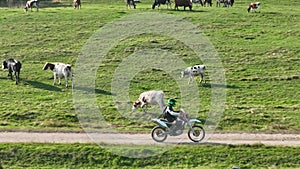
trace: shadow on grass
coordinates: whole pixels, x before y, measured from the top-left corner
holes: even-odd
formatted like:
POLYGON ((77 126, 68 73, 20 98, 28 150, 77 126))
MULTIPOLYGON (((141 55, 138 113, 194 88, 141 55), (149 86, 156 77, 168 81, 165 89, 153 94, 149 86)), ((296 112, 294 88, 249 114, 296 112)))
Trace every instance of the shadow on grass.
POLYGON ((84 91, 82 92, 91 93, 106 95, 114 95, 114 94, 108 91, 103 90, 99 89, 84 87, 76 86, 75 85, 74 90, 84 91))
POLYGON ((8 77, 0 77, 1 80, 5 80, 9 79, 10 81, 10 78, 8 77))
POLYGON ((191 12, 196 13, 209 12, 206 10, 194 9, 190 11, 189 8, 185 8, 187 9, 185 10, 182 8, 181 10, 180 6, 178 10, 176 9, 172 9, 169 11, 176 12, 191 12))
MULTIPOLYGON (((5 77, 0 77, 0 80, 5 80, 10 81, 14 83, 15 83, 16 79, 15 81, 15 77, 13 74, 13 79, 9 79, 11 78, 9 76, 5 77)), ((19 83, 22 83, 22 80, 21 77, 19 83)))
POLYGON ((263 14, 275 15, 279 15, 281 13, 279 12, 263 12, 263 14))
POLYGON ((213 84, 206 83, 198 85, 201 87, 210 88, 224 88, 235 89, 239 88, 239 87, 235 85, 231 85, 219 84, 213 84))
POLYGON ((54 91, 58 92, 62 91, 61 88, 59 88, 55 86, 39 82, 35 81, 25 80, 27 81, 23 81, 23 82, 25 85, 29 85, 35 88, 44 89, 42 90, 54 91))

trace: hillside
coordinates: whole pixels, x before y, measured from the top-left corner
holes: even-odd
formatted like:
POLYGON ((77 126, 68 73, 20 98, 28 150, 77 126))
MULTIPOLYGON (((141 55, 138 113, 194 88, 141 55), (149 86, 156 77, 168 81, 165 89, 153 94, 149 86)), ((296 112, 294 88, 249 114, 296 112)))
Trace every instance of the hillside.
MULTIPOLYGON (((300 106, 299 79, 300 66, 299 43, 299 17, 300 9, 294 7, 300 5, 298 1, 290 0, 279 2, 274 0, 262 3, 262 13, 247 13, 246 9, 249 2, 238 0, 232 8, 203 7, 194 5, 193 12, 168 10, 162 5, 160 10, 151 10, 151 1, 144 1, 138 4, 136 10, 126 8, 124 2, 114 1, 100 1, 83 2, 82 10, 75 10, 70 6, 70 2, 57 3, 50 7, 43 6, 38 12, 33 11, 26 14, 19 8, 0 8, 0 28, 1 32, 0 43, 0 59, 4 60, 12 57, 19 60, 24 64, 21 73, 21 84, 16 85, 7 78, 7 72, 0 72, 0 103, 0 130, 83 130, 79 120, 92 119, 99 116, 99 112, 91 112, 84 117, 78 118, 78 113, 74 107, 72 88, 66 89, 62 86, 53 85, 52 72, 41 70, 45 62, 63 62, 72 64, 75 71, 75 85, 80 72, 76 67, 76 60, 83 56, 86 43, 99 31, 115 21, 134 14, 148 12, 162 15, 167 14, 181 19, 194 25, 211 43, 219 57, 222 64, 226 81, 226 100, 224 113, 221 115, 217 130, 223 132, 238 132, 299 133, 300 124, 299 111, 300 106)), ((160 34, 156 32, 129 36, 121 40, 105 55, 96 72, 94 89, 86 89, 82 91, 95 91, 96 103, 105 121, 109 122, 113 129, 136 131, 148 131, 154 126, 149 119, 160 114, 154 109, 148 118, 139 111, 129 115, 132 103, 143 90, 158 89, 165 91, 165 101, 169 98, 176 98, 179 102, 177 109, 183 104, 182 94, 178 85, 177 80, 181 84, 187 84, 187 79, 179 79, 172 74, 159 69, 146 69, 136 73, 130 83, 129 90, 129 100, 124 100, 125 105, 114 103, 111 83, 117 68, 126 58, 143 50, 158 50, 170 53, 183 60, 185 64, 189 66, 202 63, 192 49, 176 38, 160 34), (122 106, 127 112, 119 112, 117 106, 122 106), (134 116, 134 120, 128 117, 134 116)), ((207 76, 209 81, 205 84, 195 84, 199 97, 199 111, 189 113, 205 121, 210 112, 212 91, 217 87, 211 81, 213 71, 208 67, 207 76)), ((98 124, 92 124, 88 126, 97 130, 98 124)), ((189 108, 195 105, 184 106, 189 108)))

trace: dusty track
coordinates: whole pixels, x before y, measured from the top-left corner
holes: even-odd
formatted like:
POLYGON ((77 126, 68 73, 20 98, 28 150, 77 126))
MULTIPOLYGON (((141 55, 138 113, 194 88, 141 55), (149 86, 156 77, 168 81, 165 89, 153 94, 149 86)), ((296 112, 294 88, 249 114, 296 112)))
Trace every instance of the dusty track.
MULTIPOLYGON (((168 137, 164 143, 157 143, 151 139, 150 134, 124 134, 102 133, 60 133, 62 132, 54 133, 28 132, 0 132, 0 143, 61 143, 102 143, 125 144, 172 144, 176 143, 185 144, 191 144, 192 142, 188 139, 186 134, 181 135, 181 137, 168 137)), ((282 146, 300 146, 300 134, 263 134, 241 133, 216 133, 206 136, 210 138, 204 140, 200 143, 215 144, 260 144, 282 146)))

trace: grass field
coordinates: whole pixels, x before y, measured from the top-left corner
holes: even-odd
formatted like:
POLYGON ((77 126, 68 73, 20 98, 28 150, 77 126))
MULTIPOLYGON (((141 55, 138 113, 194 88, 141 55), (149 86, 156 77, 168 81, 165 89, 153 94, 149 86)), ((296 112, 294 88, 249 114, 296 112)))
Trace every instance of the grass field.
MULTIPOLYGON (((230 169, 235 166, 243 168, 252 168, 263 169, 268 168, 272 169, 287 168, 295 169, 300 167, 299 160, 299 152, 297 149, 290 147, 275 147, 259 145, 230 146, 216 145, 181 145, 171 150, 160 155, 146 158, 135 158, 121 157, 112 153, 108 152, 104 149, 96 145, 84 144, 12 144, 6 145, 0 144, 0 156, 3 168, 55 168, 59 169, 66 168, 146 168, 150 169, 165 168, 184 168, 207 169, 215 168, 222 169, 230 169)), ((145 152, 152 153, 147 147, 139 146, 135 148, 145 152)), ((120 150, 124 149, 128 154, 133 153, 120 146, 120 150)))
MULTIPOLYGON (((233 8, 205 8, 195 5, 193 12, 168 10, 162 6, 160 10, 151 10, 151 0, 139 3, 136 10, 126 8, 122 2, 112 1, 99 1, 87 3, 83 2, 82 10, 73 10, 68 2, 49 8, 41 8, 39 12, 30 12, 26 14, 19 8, 0 8, 1 18, 1 43, 0 56, 2 60, 12 57, 22 61, 21 84, 16 86, 13 82, 7 79, 7 72, 1 72, 1 89, 0 126, 1 130, 15 129, 28 130, 81 130, 73 105, 71 89, 66 89, 62 86, 52 86, 52 72, 41 71, 45 62, 66 62, 74 65, 78 56, 87 40, 100 28, 118 18, 135 13, 143 12, 164 13, 180 17, 196 25, 203 34, 208 37, 218 53, 224 66, 226 78, 226 107, 218 127, 218 131, 235 132, 245 131, 250 132, 278 132, 299 133, 299 108, 300 104, 299 81, 299 8, 294 8, 300 2, 290 0, 282 2, 274 1, 262 2, 262 13, 247 13, 245 7, 248 3, 244 1, 237 1, 233 8)), ((125 119, 115 109, 110 92, 111 88, 110 84, 115 69, 120 62, 135 50, 148 48, 161 49, 178 55, 189 65, 198 64, 199 60, 181 43, 171 38, 160 35, 141 35, 124 39, 108 53, 97 72, 95 89, 97 96, 97 103, 106 119, 121 129, 138 130, 148 130, 154 125, 150 123, 138 124, 125 119)), ((153 89, 165 90, 166 98, 177 97, 180 105, 180 92, 177 85, 172 78, 162 71, 146 70, 137 74, 133 80, 129 89, 131 101, 135 100, 142 91, 153 89)), ((201 97, 201 107, 196 116, 204 120, 210 108, 211 86, 209 82, 205 85, 199 85, 199 93, 201 97)))
MULTIPOLYGON (((43 65, 47 62, 66 62, 74 65, 84 46, 91 36, 106 25, 127 15, 146 12, 169 14, 183 19, 197 26, 202 33, 209 39, 217 51, 225 69, 226 81, 226 98, 225 111, 217 128, 218 132, 257 132, 280 133, 300 133, 300 91, 300 56, 299 51, 300 21, 300 2, 296 0, 276 1, 278 0, 262 1, 262 13, 247 13, 246 9, 249 2, 244 0, 237 1, 232 8, 203 7, 194 5, 193 11, 183 11, 167 10, 163 5, 160 10, 151 10, 152 1, 144 0, 138 5, 136 10, 126 8, 123 1, 111 0, 95 0, 87 2, 83 1, 82 10, 74 10, 70 5, 72 1, 64 1, 50 5, 42 2, 39 12, 32 11, 25 14, 21 8, 0 8, 0 60, 12 57, 19 60, 24 64, 21 73, 21 83, 17 85, 7 78, 7 72, 0 72, 0 131, 13 130, 74 131, 82 130, 73 103, 72 89, 65 89, 64 85, 53 85, 52 72, 42 71, 43 65)), ((76 144, 0 144, 0 163, 5 168, 162 168, 171 168, 175 166, 182 168, 231 168, 235 165, 244 168, 300 168, 299 159, 299 148, 283 147, 272 147, 260 145, 227 146, 219 145, 181 145, 158 157, 143 159, 132 159, 112 154, 95 145, 76 144)), ((124 131, 149 131, 154 125, 150 121, 145 123, 137 123, 123 117, 116 109, 111 92, 111 81, 115 70, 122 61, 136 50, 143 49, 157 49, 176 54, 189 66, 201 62, 189 48, 179 41, 164 35, 143 34, 138 36, 132 36, 122 40, 105 56, 96 73, 95 88, 97 103, 105 119, 111 123, 114 128, 124 131)), ((165 90, 166 98, 178 98, 178 108, 181 104, 180 91, 174 79, 163 71, 148 69, 137 74, 132 80, 129 90, 131 102, 135 100, 141 91, 153 89, 165 90)), ((204 85, 198 85, 199 94, 201 98, 201 106, 199 112, 193 112, 204 121, 210 108, 210 98, 212 86, 208 75, 208 82, 204 85)), ((136 112, 138 117, 143 115, 136 112)), ((182 80, 187 83, 187 78, 182 80)))

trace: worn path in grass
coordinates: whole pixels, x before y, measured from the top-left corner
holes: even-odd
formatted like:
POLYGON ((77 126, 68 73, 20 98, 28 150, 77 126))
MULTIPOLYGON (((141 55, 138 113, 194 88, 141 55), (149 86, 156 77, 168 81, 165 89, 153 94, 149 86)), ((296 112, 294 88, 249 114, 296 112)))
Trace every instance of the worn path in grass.
MULTIPOLYGON (((103 133, 91 133, 88 135, 85 133, 69 133, 55 132, 51 133, 33 132, 0 132, 0 143, 26 143, 30 142, 39 143, 96 143, 94 142, 101 143, 124 144, 136 144, 140 145, 147 144, 159 144, 153 141, 150 134, 131 134, 125 133, 121 134, 103 133), (90 138, 91 134, 93 139, 90 138)), ((200 143, 213 144, 259 144, 279 146, 300 146, 300 134, 269 134, 237 133, 214 133, 207 139, 200 143)), ((188 139, 187 135, 181 135, 181 138, 175 137, 168 137, 166 141, 162 144, 191 144, 192 142, 188 139)))

